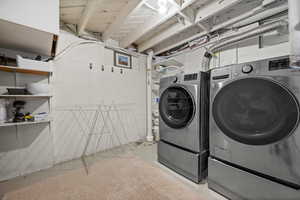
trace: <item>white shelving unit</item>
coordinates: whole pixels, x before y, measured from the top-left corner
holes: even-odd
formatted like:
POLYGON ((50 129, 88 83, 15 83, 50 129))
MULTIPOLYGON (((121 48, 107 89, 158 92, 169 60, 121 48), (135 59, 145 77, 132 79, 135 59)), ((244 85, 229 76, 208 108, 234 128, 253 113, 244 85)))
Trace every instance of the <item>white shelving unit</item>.
POLYGON ((0 71, 13 72, 29 74, 40 75, 47 75, 45 76, 51 75, 52 71, 48 70, 40 70, 32 69, 17 67, 8 66, 0 65, 0 71))
MULTIPOLYGON (((36 69, 24 68, 18 67, 6 66, 0 65, 0 71, 12 73, 16 74, 15 75, 15 83, 14 87, 18 88, 17 87, 17 74, 19 73, 24 74, 28 74, 30 75, 43 77, 43 76, 48 80, 48 84, 50 84, 50 79, 52 75, 52 71, 48 70, 40 69, 42 70, 36 69)), ((48 109, 49 116, 51 113, 51 99, 52 95, 51 94, 37 95, 18 95, 0 94, 0 99, 12 99, 16 100, 21 99, 26 99, 26 101, 35 100, 35 101, 40 99, 42 100, 46 100, 48 101, 48 105, 49 111, 48 109)), ((16 123, 10 122, 0 123, 0 128, 3 127, 16 126, 31 125, 45 123, 49 123, 49 126, 51 121, 52 120, 46 119, 48 120, 29 122, 22 122, 16 123)))
POLYGON ((41 120, 41 121, 25 122, 15 122, 17 123, 12 122, 0 123, 0 127, 4 127, 17 126, 31 125, 36 124, 50 123, 52 121, 50 120, 41 120))
POLYGON ((48 99, 46 98, 50 98, 53 96, 51 95, 0 95, 0 98, 44 98, 48 99))

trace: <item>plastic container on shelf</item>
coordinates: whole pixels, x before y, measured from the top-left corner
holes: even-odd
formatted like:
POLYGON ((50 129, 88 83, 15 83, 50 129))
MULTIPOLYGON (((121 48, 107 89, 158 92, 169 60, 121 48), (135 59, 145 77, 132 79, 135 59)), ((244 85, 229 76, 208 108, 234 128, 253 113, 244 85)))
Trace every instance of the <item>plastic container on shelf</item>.
POLYGON ((34 115, 34 117, 35 121, 43 121, 48 119, 49 117, 49 113, 43 112, 44 113, 39 113, 34 115))
POLYGON ((49 95, 50 91, 50 87, 49 84, 41 83, 28 83, 30 84, 26 84, 26 88, 28 92, 34 95, 49 95))
POLYGON ((46 62, 40 61, 29 59, 23 58, 22 56, 18 55, 17 56, 17 63, 18 67, 23 68, 35 70, 47 71, 51 72, 52 70, 52 62, 46 62))

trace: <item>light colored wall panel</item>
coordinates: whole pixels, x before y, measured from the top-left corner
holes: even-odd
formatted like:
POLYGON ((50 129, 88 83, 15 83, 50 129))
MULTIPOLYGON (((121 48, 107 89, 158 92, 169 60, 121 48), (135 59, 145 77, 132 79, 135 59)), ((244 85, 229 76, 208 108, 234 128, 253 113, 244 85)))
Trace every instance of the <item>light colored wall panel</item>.
POLYGON ((238 46, 240 46, 238 49, 238 62, 240 63, 253 61, 259 59, 264 59, 281 56, 289 55, 290 47, 289 49, 289 44, 290 43, 287 42, 283 43, 271 46, 268 46, 260 49, 257 43, 256 44, 250 43, 249 47, 244 44, 238 46))
POLYGON ((0 181, 6 180, 20 175, 20 167, 21 163, 19 145, 16 132, 15 131, 15 127, 3 127, 1 128, 0 129, 0 181))
POLYGON ((20 159, 21 163, 20 170, 20 175, 25 175, 37 171, 48 168, 53 166, 53 141, 48 124, 39 124, 32 126, 27 126, 19 127, 18 136, 19 141, 20 145, 20 159))
POLYGON ((219 53, 220 56, 219 63, 223 66, 234 64, 236 64, 238 60, 237 61, 237 56, 238 50, 236 48, 225 50, 219 53))
MULTIPOLYGON (((54 138, 55 160, 56 163, 80 157, 84 152, 86 148, 87 155, 116 146, 140 139, 145 137, 146 133, 146 73, 145 68, 146 60, 146 56, 132 57, 133 69, 122 69, 114 66, 114 58, 113 51, 105 48, 100 44, 88 44, 77 46, 69 51, 63 56, 55 62, 55 93, 54 97, 55 105, 55 125, 54 138), (102 106, 98 113, 98 117, 96 120, 97 106, 102 106), (96 125, 92 126, 95 119, 96 125), (103 129, 104 123, 107 124, 103 129), (89 68, 91 63, 92 69, 89 68)), ((66 32, 61 32, 58 50, 59 52, 66 47, 82 40, 66 32)))

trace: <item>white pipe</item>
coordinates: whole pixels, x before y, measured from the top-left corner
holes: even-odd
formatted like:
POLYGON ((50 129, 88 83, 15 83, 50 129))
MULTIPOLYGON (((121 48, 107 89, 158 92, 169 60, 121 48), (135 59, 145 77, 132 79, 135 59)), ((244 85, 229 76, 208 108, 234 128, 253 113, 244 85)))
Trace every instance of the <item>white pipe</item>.
POLYGON ((204 58, 203 56, 202 66, 205 71, 209 70, 210 63, 213 53, 228 45, 231 45, 235 43, 261 35, 272 31, 277 30, 283 26, 287 26, 287 23, 284 21, 279 21, 277 22, 257 27, 251 30, 248 30, 241 33, 235 34, 237 35, 227 37, 222 39, 219 43, 210 47, 205 53, 204 58))
POLYGON ((250 24, 261 20, 277 14, 288 10, 288 5, 286 4, 282 4, 284 5, 279 6, 269 9, 266 10, 260 13, 257 13, 257 14, 242 21, 235 24, 234 25, 232 28, 244 26, 248 24, 250 24))
MULTIPOLYGON (((249 11, 239 16, 233 18, 229 20, 215 26, 209 32, 213 32, 223 28, 227 28, 237 24, 239 24, 245 21, 252 20, 250 21, 255 22, 270 16, 274 15, 283 11, 287 9, 287 5, 282 5, 277 7, 271 8, 266 8, 262 6, 260 6, 249 11), (256 21, 253 20, 255 19, 256 21)), ((207 35, 207 33, 205 32, 201 32, 193 36, 175 44, 168 47, 155 52, 155 56, 170 49, 195 39, 207 35)))
POLYGON ((152 130, 152 65, 153 51, 151 50, 146 53, 148 53, 147 60, 147 97, 147 134, 146 138, 148 142, 152 142, 154 139, 153 133, 152 130))
POLYGON ((290 41, 290 58, 291 66, 298 67, 300 67, 300 0, 289 0, 289 21, 290 41))
POLYGON ((221 24, 214 27, 213 30, 217 30, 222 28, 231 26, 240 22, 251 17, 256 15, 257 14, 262 12, 266 10, 265 9, 263 6, 261 6, 254 8, 254 9, 239 16, 235 18, 233 18, 223 23, 221 23, 221 24))
POLYGON ((265 25, 260 26, 251 30, 246 30, 248 31, 232 36, 227 37, 229 38, 221 39, 223 40, 219 43, 209 48, 211 52, 215 52, 217 51, 221 48, 226 46, 229 45, 233 44, 242 40, 253 38, 271 31, 278 30, 278 28, 285 26, 287 26, 287 22, 283 21, 279 21, 277 22, 265 25))

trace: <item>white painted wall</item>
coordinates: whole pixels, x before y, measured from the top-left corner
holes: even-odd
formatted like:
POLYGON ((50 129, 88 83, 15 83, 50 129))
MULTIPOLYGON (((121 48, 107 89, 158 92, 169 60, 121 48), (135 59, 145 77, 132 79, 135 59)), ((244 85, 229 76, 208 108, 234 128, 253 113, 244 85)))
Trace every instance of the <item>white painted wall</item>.
MULTIPOLYGON (((54 83, 55 87, 55 118, 56 120, 54 132, 55 156, 55 161, 60 162, 80 157, 83 153, 92 124, 91 120, 95 119, 96 105, 102 105, 114 106, 114 111, 109 112, 111 119, 107 118, 107 128, 103 132, 101 137, 101 130, 104 124, 102 116, 99 116, 92 138, 91 144, 88 149, 88 154, 101 150, 140 139, 146 137, 146 56, 132 57, 133 69, 123 69, 123 74, 120 73, 121 68, 114 67, 113 60, 114 60, 113 51, 104 47, 103 45, 91 44, 76 47, 67 53, 60 59, 54 63, 56 63, 54 83), (82 111, 77 110, 75 105, 80 105, 82 111), (88 68, 91 62, 93 66, 93 69, 88 68), (75 109, 72 113, 68 108, 75 109), (104 71, 101 70, 103 64, 104 71), (96 144, 99 139, 98 147, 96 144), (114 72, 111 71, 113 67, 114 72)), ((61 32, 58 53, 68 45, 81 40, 74 36, 66 32, 61 32)), ((102 107, 101 111, 105 111, 106 107, 102 107)), ((108 112, 102 112, 106 116, 108 112)))
POLYGON ((59 35, 59 0, 28 0, 24 1, 20 0, 1 0, 0 5, 0 19, 6 20, 15 23, 19 24, 47 32, 59 35))
MULTIPOLYGON (((54 63, 54 74, 53 78, 54 94, 52 111, 54 120, 51 125, 20 126, 17 131, 16 127, 0 128, 0 181, 8 179, 50 167, 57 163, 81 157, 87 142, 89 133, 96 111, 97 105, 105 105, 114 106, 114 110, 109 112, 110 117, 104 112, 104 118, 107 124, 102 136, 101 133, 104 121, 100 114, 93 131, 91 140, 87 148, 86 155, 132 141, 136 141, 146 137, 146 57, 142 55, 138 57, 133 57, 133 69, 124 69, 121 75, 120 68, 114 67, 114 72, 110 72, 113 65, 113 51, 105 48, 101 45, 92 45, 77 46, 54 63), (92 63, 94 67, 91 71, 88 63, 92 63), (106 71, 100 71, 103 64, 106 71), (83 110, 77 110, 79 104, 83 110)), ((58 53, 70 44, 81 40, 71 34, 61 30, 58 46, 58 53)), ((6 87, 14 85, 14 73, 0 72, 0 93, 4 91, 6 87)), ((46 101, 28 101, 27 111, 41 112, 49 109, 46 101)), ((26 82, 37 81, 45 81, 42 77, 23 74, 18 74, 18 85, 22 87, 26 82)), ((102 112, 106 108, 102 107, 102 112)))

